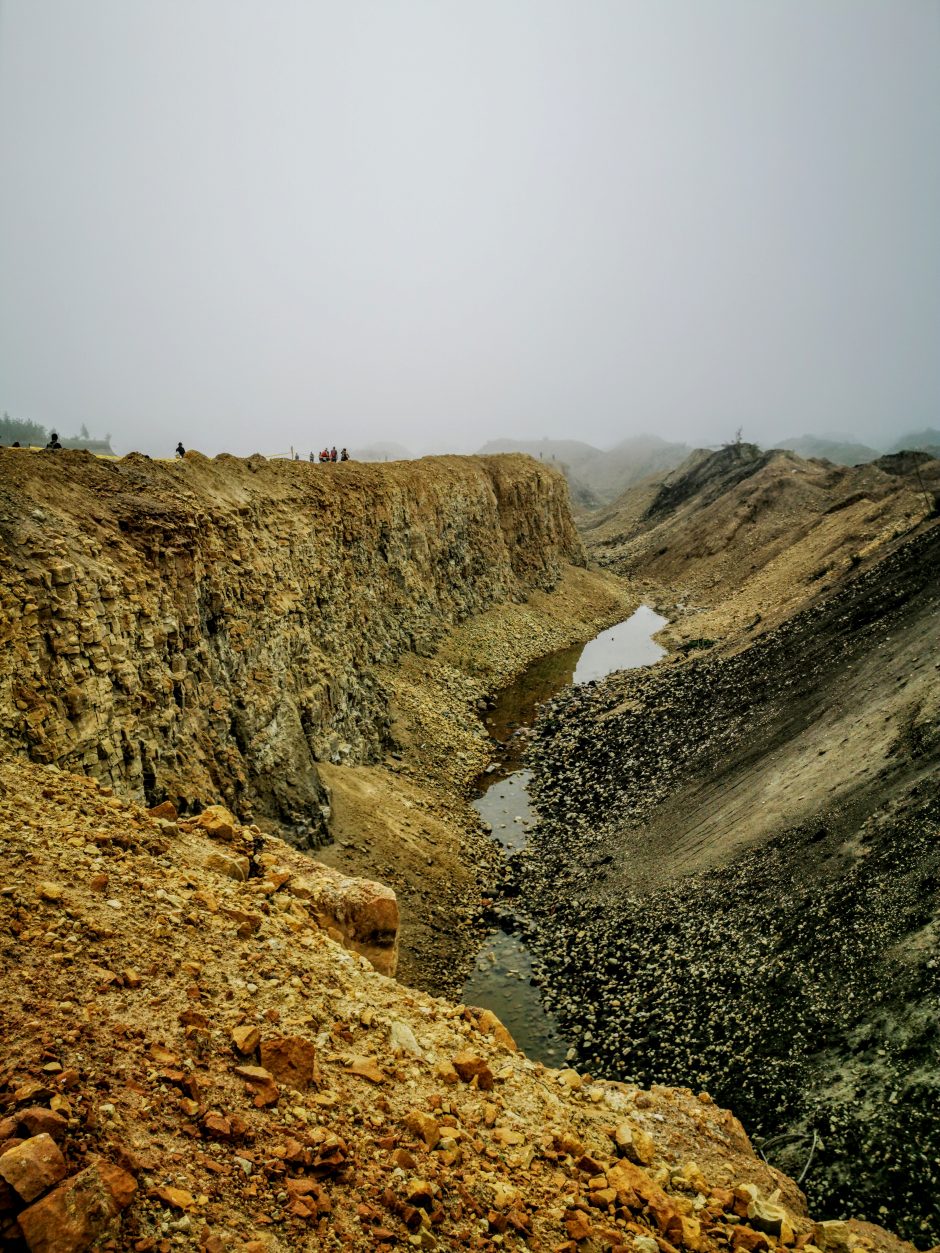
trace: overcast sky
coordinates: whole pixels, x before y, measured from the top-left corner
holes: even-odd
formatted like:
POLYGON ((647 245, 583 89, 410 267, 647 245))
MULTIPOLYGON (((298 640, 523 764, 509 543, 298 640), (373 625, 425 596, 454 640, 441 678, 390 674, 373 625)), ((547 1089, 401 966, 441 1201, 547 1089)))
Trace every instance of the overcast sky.
POLYGON ((743 432, 758 442, 807 431, 850 431, 868 441, 940 421, 940 3, 933 0, 379 0, 0 0, 0 410, 69 431, 113 432, 115 448, 167 453, 178 439, 205 451, 268 452, 379 440, 468 450, 495 436, 580 438, 604 446, 640 430, 707 444, 743 432))

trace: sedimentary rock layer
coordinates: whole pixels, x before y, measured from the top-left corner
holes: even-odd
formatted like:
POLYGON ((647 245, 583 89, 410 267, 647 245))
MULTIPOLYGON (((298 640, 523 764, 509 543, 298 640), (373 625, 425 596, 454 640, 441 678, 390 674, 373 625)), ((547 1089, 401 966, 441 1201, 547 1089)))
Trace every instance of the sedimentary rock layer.
POLYGON ((495 604, 553 585, 564 562, 583 562, 561 475, 525 457, 441 458, 388 465, 316 465, 191 454, 174 464, 134 455, 112 463, 79 452, 50 455, 0 450, 0 740, 35 760, 90 775, 150 803, 169 797, 182 811, 222 799, 243 818, 260 813, 316 833, 324 800, 315 762, 367 762, 379 754, 387 721, 386 696, 371 667, 409 652, 428 653, 449 627, 495 604))

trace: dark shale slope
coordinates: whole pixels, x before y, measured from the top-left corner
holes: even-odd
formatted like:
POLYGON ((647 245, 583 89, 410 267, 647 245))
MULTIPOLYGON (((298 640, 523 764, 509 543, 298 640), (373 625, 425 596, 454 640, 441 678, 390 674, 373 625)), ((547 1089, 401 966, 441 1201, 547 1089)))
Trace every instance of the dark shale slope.
POLYGON ((618 1077, 703 1087, 736 1111, 778 1165, 797 1175, 813 1152, 804 1185, 818 1210, 885 1222, 926 1246, 940 1239, 937 1164, 940 1154, 940 1033, 937 1025, 940 856, 940 524, 934 519, 878 546, 874 555, 848 566, 798 612, 747 644, 747 632, 709 651, 569 691, 544 711, 532 757, 540 825, 518 872, 551 1002, 578 1045, 580 1064, 618 1077))

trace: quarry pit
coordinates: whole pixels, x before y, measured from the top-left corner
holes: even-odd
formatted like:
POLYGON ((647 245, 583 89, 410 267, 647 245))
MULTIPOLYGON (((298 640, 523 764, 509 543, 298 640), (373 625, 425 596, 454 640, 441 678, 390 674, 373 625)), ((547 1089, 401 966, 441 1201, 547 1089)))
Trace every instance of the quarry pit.
MULTIPOLYGON (((65 1183, 91 1170, 109 1196, 94 1236, 223 1248, 386 1247, 425 1231, 441 1247, 655 1248, 898 1250, 888 1226, 923 1248, 940 1238, 935 1197, 937 774, 937 521, 902 475, 867 472, 861 485, 793 457, 746 460, 696 465, 687 489, 576 530, 561 475, 522 455, 331 467, 189 454, 178 463, 0 451, 0 726, 9 1020, 1 1092, 9 1140, 22 1141, 24 1099, 62 1118, 65 1183), (667 656, 654 667, 560 690, 541 706, 526 762, 537 813, 530 841, 506 864, 471 807, 473 783, 495 760, 486 718, 498 693, 537 659, 584 642, 648 602, 668 615, 667 656), (522 1055, 494 1015, 453 1003, 492 916, 512 911, 534 955, 533 973, 574 1052, 549 1067, 522 1055), (270 1038, 308 1041, 312 1069, 277 1086, 270 1038), (236 1070, 260 1062, 276 1090, 270 1102, 236 1070), (257 1027, 260 1045, 231 1059, 233 1032, 257 1027), (763 1160, 711 1099, 729 1107, 767 1152, 763 1160), (255 1094, 234 1134, 239 1077, 255 1094), (94 962, 69 940, 78 925, 94 962), (184 1079, 149 1078, 154 1063, 184 1079)), ((0 1218, 30 1240, 31 1206, 4 1192, 0 1218)))

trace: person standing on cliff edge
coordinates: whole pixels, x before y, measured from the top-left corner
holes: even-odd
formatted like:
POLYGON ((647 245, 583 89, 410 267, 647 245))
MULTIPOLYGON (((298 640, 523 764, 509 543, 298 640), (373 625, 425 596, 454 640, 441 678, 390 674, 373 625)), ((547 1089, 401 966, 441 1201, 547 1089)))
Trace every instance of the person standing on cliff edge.
POLYGON ((176 456, 181 459, 185 454, 185 449, 181 441, 177 443, 176 452, 176 456))

